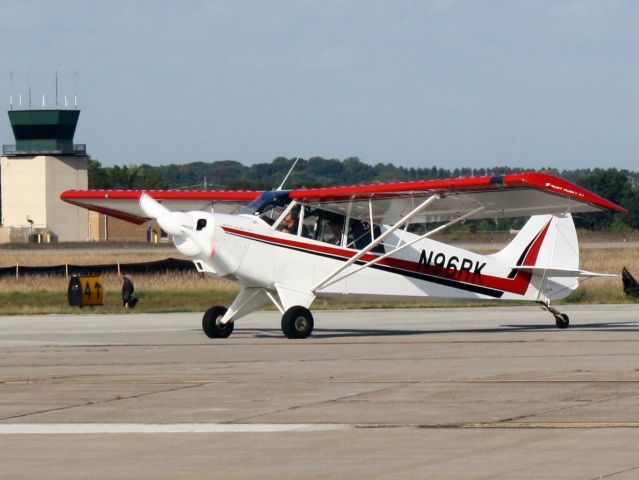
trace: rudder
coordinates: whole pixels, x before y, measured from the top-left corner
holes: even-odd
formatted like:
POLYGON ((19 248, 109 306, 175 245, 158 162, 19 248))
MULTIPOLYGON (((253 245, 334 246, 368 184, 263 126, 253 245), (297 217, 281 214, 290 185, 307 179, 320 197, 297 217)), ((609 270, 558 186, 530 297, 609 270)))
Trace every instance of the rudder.
POLYGON ((530 285, 524 296, 525 300, 546 301, 564 298, 578 287, 578 278, 569 276, 552 277, 543 269, 579 270, 579 252, 577 235, 572 216, 568 213, 561 215, 542 215, 532 216, 517 235, 504 249, 490 257, 513 266, 526 266, 537 267, 531 278, 530 285))

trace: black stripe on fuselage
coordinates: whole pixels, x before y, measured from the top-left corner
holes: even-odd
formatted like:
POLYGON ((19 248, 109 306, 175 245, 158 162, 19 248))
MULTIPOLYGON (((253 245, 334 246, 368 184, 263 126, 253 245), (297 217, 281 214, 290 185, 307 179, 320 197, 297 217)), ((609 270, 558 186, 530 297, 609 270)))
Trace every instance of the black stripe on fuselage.
MULTIPOLYGON (((478 285, 460 282, 456 280, 404 269, 387 265, 374 264, 369 267, 380 270, 441 285, 488 296, 495 298, 501 298, 504 293, 503 291, 478 285)), ((307 249, 243 235, 232 232, 225 233, 238 236, 262 243, 268 244, 318 256, 329 258, 341 261, 346 261, 349 259, 342 256, 319 252, 311 249, 307 249)), ((367 263, 362 260, 359 260, 353 263, 360 265, 367 263)))

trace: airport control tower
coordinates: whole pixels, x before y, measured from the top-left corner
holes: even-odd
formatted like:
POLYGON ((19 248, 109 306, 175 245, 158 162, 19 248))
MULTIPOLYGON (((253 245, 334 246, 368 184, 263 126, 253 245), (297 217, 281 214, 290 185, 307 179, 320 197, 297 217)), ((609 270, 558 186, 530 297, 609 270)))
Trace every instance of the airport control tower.
POLYGON ((42 109, 38 110, 10 110, 8 114, 15 139, 15 145, 3 145, 1 164, 1 207, 2 227, 0 231, 0 243, 32 241, 83 241, 87 240, 88 222, 87 212, 60 200, 60 193, 70 189, 88 189, 88 182, 86 145, 72 143, 80 111, 64 109, 42 109))

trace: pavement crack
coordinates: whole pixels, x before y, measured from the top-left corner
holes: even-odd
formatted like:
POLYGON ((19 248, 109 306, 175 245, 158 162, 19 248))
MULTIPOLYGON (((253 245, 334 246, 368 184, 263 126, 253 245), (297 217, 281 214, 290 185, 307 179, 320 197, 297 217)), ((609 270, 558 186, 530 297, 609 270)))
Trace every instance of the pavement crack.
POLYGON ((636 466, 621 470, 620 470, 603 475, 598 476, 588 480, 599 480, 607 478, 610 478, 617 475, 633 471, 639 469, 639 466, 636 466))
POLYGON ((378 393, 411 384, 418 383, 420 382, 402 382, 389 385, 376 389, 368 390, 352 394, 344 395, 343 396, 326 400, 295 405, 257 414, 230 420, 225 423, 232 423, 243 422, 265 416, 266 415, 270 415, 292 411, 305 407, 322 405, 354 398, 358 396, 374 393, 378 393))
POLYGON ((502 419, 497 422, 498 423, 514 422, 544 414, 555 413, 577 407, 581 407, 583 405, 571 405, 563 407, 536 412, 523 415, 502 419))
POLYGON ((167 393, 199 387, 206 384, 197 384, 193 385, 189 385, 159 390, 132 395, 124 396, 119 396, 116 398, 111 398, 103 400, 85 402, 66 406, 47 409, 16 415, 0 418, 0 421, 15 420, 13 419, 24 418, 36 415, 54 412, 69 410, 74 408, 99 405, 122 400, 126 400, 144 397, 158 394, 167 393))
POLYGON ((529 419, 537 416, 551 413, 555 413, 576 408, 580 408, 584 406, 597 404, 601 404, 621 399, 633 397, 637 396, 636 392, 635 393, 623 394, 600 400, 584 400, 580 401, 576 404, 564 406, 559 408, 541 411, 499 420, 497 423, 516 422, 525 419, 529 419))

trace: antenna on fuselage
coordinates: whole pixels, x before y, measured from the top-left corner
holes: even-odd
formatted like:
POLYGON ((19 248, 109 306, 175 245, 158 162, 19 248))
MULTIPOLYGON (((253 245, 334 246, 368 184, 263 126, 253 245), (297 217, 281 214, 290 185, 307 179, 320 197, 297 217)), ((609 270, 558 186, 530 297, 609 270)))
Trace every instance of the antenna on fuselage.
POLYGON ((289 170, 279 187, 278 186, 277 191, 281 191, 283 188, 285 183, 291 174, 300 158, 299 154, 292 166, 289 170))

